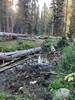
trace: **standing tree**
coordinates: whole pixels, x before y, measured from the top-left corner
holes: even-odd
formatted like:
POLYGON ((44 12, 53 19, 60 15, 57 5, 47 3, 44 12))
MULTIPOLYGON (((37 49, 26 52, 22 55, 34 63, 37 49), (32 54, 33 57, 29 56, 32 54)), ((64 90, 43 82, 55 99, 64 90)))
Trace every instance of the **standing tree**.
POLYGON ((19 0, 19 5, 18 3, 19 9, 19 11, 17 16, 16 23, 14 29, 15 33, 17 31, 21 33, 29 33, 29 34, 34 32, 35 31, 35 27, 37 22, 37 12, 38 14, 37 7, 37 0, 19 0))
POLYGON ((65 0, 64 13, 64 19, 65 27, 64 28, 66 35, 70 35, 70 28, 71 24, 72 12, 72 0, 65 0))
POLYGON ((5 0, 0 0, 0 31, 6 31, 5 25, 6 23, 5 24, 6 18, 6 4, 5 0))
POLYGON ((32 33, 37 33, 38 30, 37 29, 38 22, 39 16, 39 8, 38 1, 36 0, 32 0, 31 5, 31 21, 32 29, 32 33))
POLYGON ((70 36, 74 35, 75 37, 75 0, 72 0, 72 14, 70 27, 70 36))
POLYGON ((50 10, 47 6, 45 2, 44 5, 42 9, 41 15, 40 22, 41 33, 46 35, 47 34, 48 36, 50 28, 49 23, 49 22, 51 19, 51 14, 50 10))
POLYGON ((63 12, 64 4, 64 0, 53 0, 53 4, 52 2, 53 8, 53 18, 54 16, 53 21, 54 26, 52 27, 54 27, 53 30, 54 28, 53 34, 56 35, 62 35, 64 31, 64 10, 63 12))
POLYGON ((14 29, 15 32, 25 33, 26 31, 28 34, 28 28, 31 22, 30 19, 30 18, 29 5, 30 7, 29 3, 30 5, 30 0, 19 0, 18 7, 19 5, 19 8, 17 16, 16 23, 14 29))

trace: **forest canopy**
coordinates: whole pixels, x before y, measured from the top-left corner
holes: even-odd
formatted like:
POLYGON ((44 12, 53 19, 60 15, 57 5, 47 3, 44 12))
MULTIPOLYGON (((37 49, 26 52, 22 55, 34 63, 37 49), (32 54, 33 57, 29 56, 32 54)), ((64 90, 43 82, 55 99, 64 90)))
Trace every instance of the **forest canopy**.
POLYGON ((61 36, 65 34, 65 35, 72 34, 73 36, 74 32, 74 26, 75 22, 74 17, 75 16, 74 11, 75 13, 74 8, 75 10, 74 0, 51 0, 50 6, 48 8, 47 3, 44 3, 42 9, 41 7, 41 11, 40 12, 40 7, 39 0, 0 0, 0 31, 5 32, 10 32, 28 34, 33 34, 40 35, 38 34, 45 35, 57 35, 61 36))

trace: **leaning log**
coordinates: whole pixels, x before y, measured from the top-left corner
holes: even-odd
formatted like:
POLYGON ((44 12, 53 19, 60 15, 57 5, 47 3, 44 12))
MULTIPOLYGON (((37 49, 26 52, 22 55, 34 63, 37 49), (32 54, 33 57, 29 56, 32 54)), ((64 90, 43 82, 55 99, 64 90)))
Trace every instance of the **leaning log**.
POLYGON ((22 50, 13 52, 2 53, 1 51, 0 56, 0 60, 3 61, 1 60, 7 61, 14 60, 12 59, 19 58, 30 55, 41 52, 42 50, 42 48, 40 47, 37 48, 34 48, 26 50, 22 50))

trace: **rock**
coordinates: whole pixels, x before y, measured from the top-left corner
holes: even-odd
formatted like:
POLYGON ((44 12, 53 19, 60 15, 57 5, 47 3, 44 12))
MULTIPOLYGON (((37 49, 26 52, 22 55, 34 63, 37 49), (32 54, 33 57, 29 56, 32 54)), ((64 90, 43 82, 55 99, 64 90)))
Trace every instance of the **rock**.
POLYGON ((56 91, 55 92, 53 98, 53 100, 66 100, 69 98, 70 94, 70 90, 69 90, 65 88, 61 88, 56 91), (56 98, 57 98, 58 99, 56 99, 56 98))
POLYGON ((54 52, 56 51, 54 46, 52 44, 51 46, 50 49, 51 47, 51 52, 55 53, 54 52))
POLYGON ((20 86, 19 91, 23 91, 23 89, 25 88, 21 87, 20 86))
POLYGON ((37 81, 30 81, 30 85, 33 85, 37 83, 37 81))
POLYGON ((23 69, 23 65, 20 65, 16 66, 16 71, 21 71, 23 69))
POLYGON ((24 89, 25 88, 21 87, 20 86, 19 91, 22 95, 24 93, 24 89))

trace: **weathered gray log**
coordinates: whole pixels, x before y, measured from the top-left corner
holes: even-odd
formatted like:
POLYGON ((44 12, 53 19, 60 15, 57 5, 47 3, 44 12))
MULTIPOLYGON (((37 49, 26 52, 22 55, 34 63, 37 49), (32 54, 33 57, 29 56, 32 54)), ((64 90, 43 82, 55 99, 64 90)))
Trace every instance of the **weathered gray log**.
POLYGON ((0 60, 8 61, 12 60, 16 58, 20 58, 26 56, 33 54, 38 53, 43 50, 42 49, 41 47, 37 47, 39 48, 34 48, 26 50, 22 50, 13 52, 2 53, 1 51, 0 56, 0 60))
POLYGON ((29 58, 26 59, 24 59, 22 60, 9 65, 3 66, 0 68, 0 73, 10 69, 16 67, 16 68, 18 71, 21 70, 19 71, 23 70, 24 72, 24 70, 29 72, 36 71, 38 74, 38 72, 43 73, 40 71, 49 71, 52 66, 47 63, 37 64, 39 63, 33 64, 27 65, 29 64, 25 63, 29 58), (22 65, 20 68, 19 65, 22 65))
POLYGON ((27 37, 29 35, 23 34, 13 33, 1 32, 0 31, 0 36, 3 36, 1 37, 6 36, 11 37, 9 36, 14 37, 27 37))

